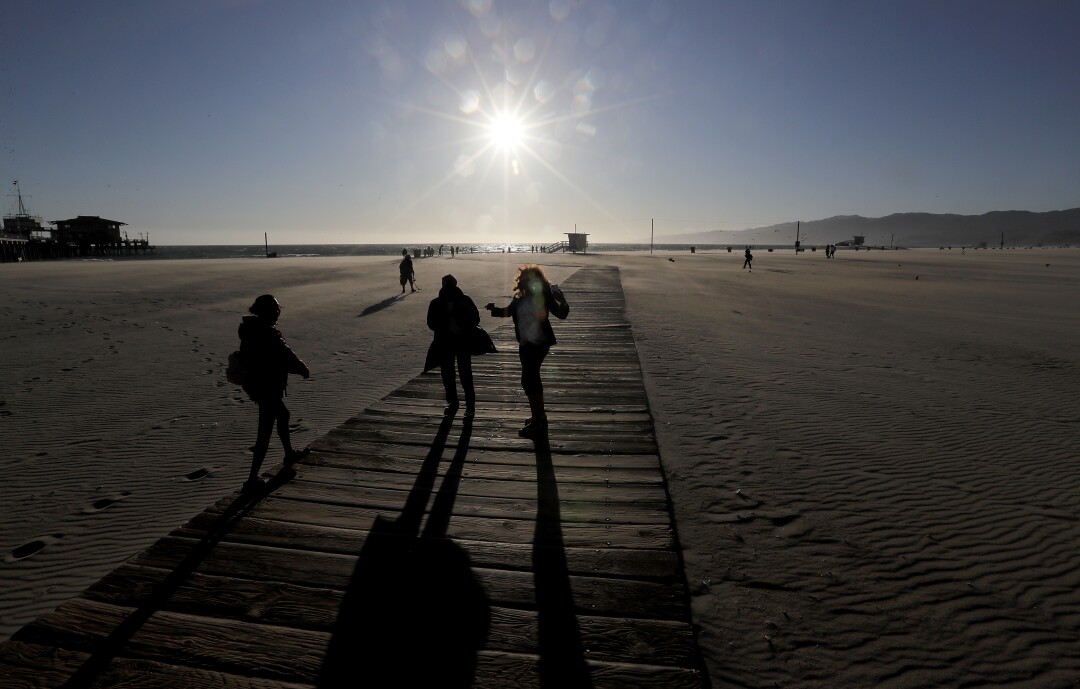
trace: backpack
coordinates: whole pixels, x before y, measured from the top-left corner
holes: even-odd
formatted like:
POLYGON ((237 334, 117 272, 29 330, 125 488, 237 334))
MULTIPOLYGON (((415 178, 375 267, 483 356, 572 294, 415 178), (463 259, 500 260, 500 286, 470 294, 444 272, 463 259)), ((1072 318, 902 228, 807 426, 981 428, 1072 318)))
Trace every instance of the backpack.
POLYGON ((245 382, 244 375, 245 373, 241 353, 238 349, 228 356, 228 362, 226 370, 226 377, 228 382, 236 385, 243 386, 245 382))

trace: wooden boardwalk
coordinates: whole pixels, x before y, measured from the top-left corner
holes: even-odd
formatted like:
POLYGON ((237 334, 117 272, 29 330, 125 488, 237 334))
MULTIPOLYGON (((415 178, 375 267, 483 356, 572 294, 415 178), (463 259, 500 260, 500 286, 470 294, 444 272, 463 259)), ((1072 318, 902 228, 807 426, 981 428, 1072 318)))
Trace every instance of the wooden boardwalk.
POLYGON ((527 414, 511 323, 484 319, 500 351, 474 360, 478 405, 475 421, 441 414, 443 392, 437 371, 419 376, 313 444, 311 456, 293 468, 278 467, 266 493, 251 499, 235 493, 188 522, 57 610, 26 626, 0 648, 0 674, 4 687, 459 687, 700 687, 707 684, 689 619, 688 595, 654 431, 617 268, 583 268, 563 285, 572 309, 568 319, 554 323, 559 341, 542 369, 551 428, 548 437, 531 441, 516 436, 527 414))

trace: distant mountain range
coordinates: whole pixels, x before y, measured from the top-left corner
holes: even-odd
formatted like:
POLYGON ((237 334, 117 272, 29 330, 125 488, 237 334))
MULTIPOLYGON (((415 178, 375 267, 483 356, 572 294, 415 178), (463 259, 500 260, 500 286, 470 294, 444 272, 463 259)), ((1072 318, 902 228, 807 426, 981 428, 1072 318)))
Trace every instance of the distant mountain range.
MULTIPOLYGON (((865 244, 876 246, 934 247, 948 245, 965 246, 999 246, 1004 235, 1005 246, 1049 246, 1080 245, 1080 208, 1047 212, 998 211, 977 215, 902 213, 876 218, 857 216, 835 216, 826 219, 802 222, 798 233, 805 246, 832 244, 850 240, 856 235, 865 237, 865 244)), ((656 236, 656 243, 756 245, 793 245, 796 237, 796 222, 790 222, 769 226, 736 231, 714 231, 656 236)))

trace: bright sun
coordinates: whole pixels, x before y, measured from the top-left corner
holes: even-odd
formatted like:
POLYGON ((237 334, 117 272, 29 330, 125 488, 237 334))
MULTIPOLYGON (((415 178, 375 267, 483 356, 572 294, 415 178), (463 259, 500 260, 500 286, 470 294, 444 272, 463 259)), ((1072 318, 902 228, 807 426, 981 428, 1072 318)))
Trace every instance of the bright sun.
POLYGON ((509 151, 515 149, 523 143, 524 135, 524 129, 522 121, 515 116, 503 113, 495 117, 489 126, 489 135, 492 143, 498 148, 509 151))

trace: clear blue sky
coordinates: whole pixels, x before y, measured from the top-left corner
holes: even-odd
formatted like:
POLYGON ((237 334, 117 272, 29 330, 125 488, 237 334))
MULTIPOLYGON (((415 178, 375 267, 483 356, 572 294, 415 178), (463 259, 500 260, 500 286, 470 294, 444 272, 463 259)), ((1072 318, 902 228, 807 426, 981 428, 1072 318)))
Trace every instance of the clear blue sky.
MULTIPOLYGON (((35 213, 49 220, 93 214, 129 223, 130 234, 148 233, 155 244, 261 243, 264 230, 275 243, 553 242, 576 225, 596 242, 648 241, 652 217, 658 234, 743 228, 843 214, 874 216, 916 211, 974 214, 1011 209, 1042 211, 1080 207, 1080 1, 880 1, 448 0, 444 1, 142 0, 9 0, 0 14, 0 173, 9 192, 17 178, 35 213)), ((3 211, 14 211, 16 201, 5 193, 3 211)))

